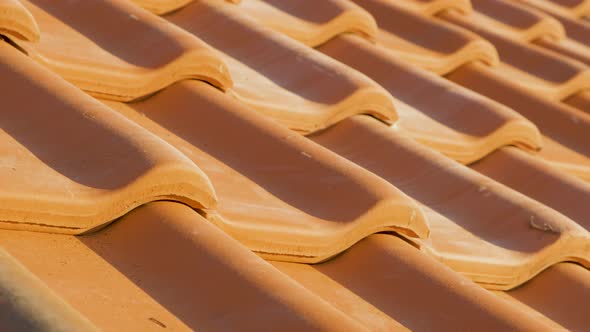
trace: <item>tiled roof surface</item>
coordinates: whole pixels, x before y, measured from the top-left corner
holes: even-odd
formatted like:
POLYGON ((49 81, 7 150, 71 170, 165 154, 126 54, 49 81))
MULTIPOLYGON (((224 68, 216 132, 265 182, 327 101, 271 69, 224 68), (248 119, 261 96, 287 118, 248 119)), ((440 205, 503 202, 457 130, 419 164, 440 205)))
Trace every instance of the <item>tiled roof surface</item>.
POLYGON ((0 331, 183 331, 187 330, 384 331, 529 331, 590 329, 590 36, 590 0, 240 0, 86 0, 82 1, 0 0, 0 331))

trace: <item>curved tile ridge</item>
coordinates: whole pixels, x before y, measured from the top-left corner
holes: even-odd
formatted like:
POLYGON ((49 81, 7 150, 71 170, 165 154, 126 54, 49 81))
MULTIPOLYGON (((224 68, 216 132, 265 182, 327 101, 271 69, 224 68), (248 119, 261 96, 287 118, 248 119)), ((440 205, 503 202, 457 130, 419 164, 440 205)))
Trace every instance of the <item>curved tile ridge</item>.
POLYGON ((578 18, 586 16, 590 16, 590 0, 578 0, 574 1, 568 0, 518 0, 531 5, 548 12, 571 17, 578 18))
POLYGON ((0 34, 5 34, 8 36, 23 40, 34 42, 39 40, 40 32, 36 21, 29 11, 26 10, 18 0, 0 0, 0 34))
POLYGON ((472 0, 474 10, 472 14, 463 16, 460 18, 467 21, 477 22, 492 28, 495 31, 507 37, 526 42, 532 41, 541 38, 547 38, 551 40, 561 40, 565 38, 565 29, 557 20, 546 14, 517 3, 504 0, 472 0))
POLYGON ((363 323, 371 331, 398 331, 394 323, 401 322, 404 327, 412 331, 468 331, 475 330, 498 331, 544 331, 556 325, 547 319, 543 320, 526 315, 527 312, 511 305, 506 305, 505 301, 420 251, 402 239, 388 234, 375 234, 359 242, 341 255, 321 264, 309 265, 278 262, 271 262, 274 266, 323 298, 351 317, 363 323), (459 319, 449 319, 449 317, 462 317, 459 319))
POLYGON ((204 80, 223 90, 230 88, 232 84, 228 69, 217 53, 197 38, 152 14, 124 0, 101 1, 95 0, 71 2, 44 0, 23 0, 24 5, 33 15, 39 24, 42 34, 38 43, 21 42, 17 44, 25 49, 31 57, 56 72, 75 85, 93 95, 120 101, 128 101, 146 96, 176 81, 184 79, 199 79, 204 80), (103 24, 108 19, 109 24, 103 24))
POLYGON ((406 8, 424 15, 431 16, 435 15, 443 11, 448 10, 455 10, 463 14, 468 14, 472 12, 472 6, 470 0, 399 0, 400 4, 406 8))
POLYGON ((466 63, 480 61, 493 66, 499 62, 498 55, 493 45, 476 35, 445 22, 427 17, 405 9, 399 1, 377 0, 355 0, 356 3, 373 15, 379 27, 379 32, 377 36, 377 43, 388 49, 398 57, 408 62, 441 75, 445 74, 466 63))
MULTIPOLYGON (((164 15, 174 11, 182 8, 196 0, 131 0, 131 1, 155 14, 160 15, 164 15)), ((241 0, 224 0, 229 2, 238 4, 241 0)))
POLYGON ((400 61, 392 54, 378 45, 374 45, 354 36, 340 36, 319 47, 318 50, 366 74, 390 92, 394 98, 399 117, 394 126, 409 136, 434 149, 456 160, 467 164, 479 159, 505 145, 514 145, 534 152, 542 147, 542 138, 536 126, 519 114, 503 105, 451 82, 433 73, 410 66, 400 61))
POLYGON ((182 8, 194 1, 195 0, 131 0, 131 1, 155 14, 159 15, 163 15, 174 11, 182 8))
POLYGON ((425 252, 484 286, 493 289, 511 289, 525 282, 549 266, 562 261, 575 261, 590 268, 590 233, 570 219, 546 206, 412 141, 393 130, 386 128, 370 117, 356 116, 313 136, 314 140, 380 176, 404 191, 419 202, 428 217, 430 232, 429 239, 411 239, 425 252))
POLYGON ((214 208, 216 201, 215 194, 209 180, 197 166, 165 142, 106 107, 32 61, 4 42, 0 47, 0 88, 4 91, 0 119, 0 227, 5 228, 75 234, 107 224, 134 208, 148 201, 166 199, 181 201, 195 208, 214 208))
POLYGON ((547 161, 556 167, 566 172, 586 180, 590 180, 590 145, 586 144, 590 139, 590 116, 566 104, 540 97, 538 93, 523 88, 518 83, 508 79, 500 73, 491 70, 485 66, 477 64, 471 64, 460 68, 447 77, 451 80, 495 100, 500 102, 518 112, 534 123, 544 135, 543 149, 538 153, 539 157, 547 161))
POLYGON ((102 230, 81 236, 1 230, 0 241, 8 252, 46 284, 50 289, 104 331, 223 331, 227 330, 252 331, 364 331, 355 321, 299 285, 213 225, 189 207, 175 202, 152 202, 132 211, 102 230))
POLYGON ((589 114, 590 114, 590 90, 586 90, 572 96, 564 101, 566 103, 580 110, 589 114))
POLYGON ((371 15, 361 8, 348 0, 327 0, 323 1, 307 0, 301 0, 294 2, 290 0, 241 0, 240 9, 262 24, 274 30, 278 31, 311 47, 315 47, 338 35, 345 33, 355 33, 374 42, 378 30, 376 22, 371 15))
POLYGON ((508 80, 517 82, 523 87, 535 92, 544 97, 556 100, 562 100, 573 94, 590 87, 590 68, 581 62, 566 58, 556 53, 533 44, 515 40, 503 36, 482 24, 465 20, 459 15, 451 13, 442 13, 439 17, 471 30, 492 42, 498 51, 502 62, 493 69, 508 80))
POLYGON ((572 18, 561 15, 553 14, 556 19, 558 19, 565 28, 568 38, 562 41, 540 40, 535 41, 535 43, 546 48, 576 60, 580 61, 589 66, 590 66, 590 22, 579 19, 572 18))
POLYGON ((166 16, 168 20, 193 33, 221 52, 224 60, 228 65, 235 84, 228 92, 243 103, 264 114, 299 132, 308 133, 323 129, 354 114, 364 113, 372 115, 389 124, 393 123, 397 118, 392 98, 384 89, 364 75, 316 51, 281 34, 260 26, 256 21, 241 12, 240 7, 222 2, 204 0, 195 2, 180 10, 166 16))
POLYGON ((0 305, 1 312, 0 321, 2 328, 8 331, 61 331, 65 332, 86 331, 99 331, 95 326, 67 303, 61 299, 20 263, 3 249, 0 248, 0 295, 3 300, 0 305))
MULTIPOLYGON (((86 246, 83 259, 92 261, 101 257, 121 271, 120 278, 130 278, 137 284, 136 288, 145 295, 138 298, 151 297, 172 314, 173 319, 188 325, 174 330, 217 331, 230 330, 253 331, 283 330, 296 331, 363 331, 362 326, 278 271, 269 264, 206 220, 189 207, 174 202, 153 202, 136 209, 105 229, 77 239, 86 246), (153 296, 161 293, 164 284, 166 296, 153 296), (272 317, 268 316, 272 307, 272 317)), ((145 320, 146 311, 154 315, 152 310, 137 310, 132 311, 136 316, 128 330, 143 330, 136 326, 138 320, 145 320)), ((122 306, 125 310, 109 308, 107 314, 116 310, 127 314, 128 307, 122 306)), ((104 299, 95 299, 102 303, 93 306, 103 306, 104 299)), ((107 297, 123 297, 118 293, 107 297)), ((136 296, 131 296, 132 301, 139 302, 136 296)), ((87 301, 83 297, 75 295, 80 300, 87 301)), ((119 326, 116 330, 127 330, 119 326)), ((61 243, 61 249, 68 246, 61 243)))
POLYGON ((428 226, 416 204, 403 193, 373 174, 323 148, 294 132, 259 114, 219 91, 201 82, 187 81, 178 83, 143 101, 134 103, 107 102, 109 105, 180 150, 202 168, 215 187, 219 203, 214 211, 206 210, 205 214, 209 220, 259 254, 273 259, 302 262, 319 262, 341 252, 369 234, 384 231, 394 231, 417 237, 428 237, 428 226))

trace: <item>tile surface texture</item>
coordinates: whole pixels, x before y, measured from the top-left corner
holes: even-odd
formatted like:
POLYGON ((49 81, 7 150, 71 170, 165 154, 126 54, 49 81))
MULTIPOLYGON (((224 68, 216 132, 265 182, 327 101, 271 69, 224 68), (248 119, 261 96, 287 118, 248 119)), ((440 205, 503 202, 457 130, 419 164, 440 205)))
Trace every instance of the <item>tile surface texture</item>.
POLYGON ((590 325, 590 35, 590 0, 88 0, 82 1, 0 0, 0 314, 0 330, 14 331, 236 331, 465 331, 586 331, 590 325))

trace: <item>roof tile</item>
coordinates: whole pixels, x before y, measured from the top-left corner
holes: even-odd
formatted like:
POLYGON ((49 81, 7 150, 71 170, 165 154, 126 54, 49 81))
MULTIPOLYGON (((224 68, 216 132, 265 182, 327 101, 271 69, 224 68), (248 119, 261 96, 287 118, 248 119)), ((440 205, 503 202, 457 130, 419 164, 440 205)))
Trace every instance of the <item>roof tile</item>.
POLYGON ((590 90, 585 90, 565 100, 566 103, 579 109, 589 114, 590 114, 590 90))
POLYGON ((3 329, 14 331, 94 331, 99 331, 87 319, 54 293, 29 271, 17 260, 1 249, 0 254, 0 295, 2 299, 0 306, 0 323, 3 329))
POLYGON ((447 77, 451 80, 496 100, 515 110, 537 125, 544 135, 544 147, 538 155, 562 170, 586 180, 590 179, 590 153, 588 145, 583 143, 590 139, 590 117, 574 108, 562 103, 548 100, 544 98, 538 98, 536 93, 529 91, 485 66, 474 64, 461 67, 447 77))
POLYGON ((39 38, 40 32, 37 24, 31 13, 26 10, 18 0, 0 0, 0 31, 3 35, 5 34, 15 38, 30 41, 37 41, 39 38))
POLYGON ((389 230, 399 231, 410 236, 426 237, 429 233, 426 221, 413 201, 388 183, 363 169, 247 108, 205 83, 186 81, 170 87, 144 101, 128 104, 109 102, 109 106, 116 109, 176 147, 203 169, 215 187, 219 203, 216 209, 204 211, 208 219, 261 255, 278 259, 303 262, 317 262, 337 254, 369 234, 389 230))
POLYGON ((503 148, 491 154, 485 158, 471 165, 473 169, 526 195, 554 209, 567 216, 590 232, 590 206, 583 203, 590 195, 590 184, 575 177, 562 172, 532 155, 510 148, 503 148))
POLYGON ((492 42, 498 51, 501 61, 500 65, 495 68, 499 75, 506 80, 517 82, 522 86, 544 96, 558 100, 563 99, 584 89, 590 87, 590 69, 581 62, 561 57, 556 53, 532 44, 515 40, 503 36, 498 32, 474 20, 467 20, 463 16, 452 13, 445 13, 438 16, 444 19, 471 30, 492 42))
POLYGON ((512 110, 502 105, 427 71, 409 66, 392 54, 378 45, 374 45, 353 36, 340 36, 319 47, 320 51, 366 74, 384 87, 393 95, 399 118, 394 125, 403 133, 440 152, 463 163, 470 163, 505 145, 515 145, 532 151, 541 148, 541 137, 536 127, 530 122, 512 110))
POLYGON ((186 157, 157 137, 111 110, 35 63, 6 43, 1 43, 0 48, 0 88, 4 91, 0 116, 0 161, 0 195, 2 202, 0 206, 0 223, 2 227, 68 233, 79 233, 108 223, 132 209, 148 201, 167 198, 182 201, 196 208, 214 208, 216 201, 215 193, 206 175, 186 157))
POLYGON ((348 251, 334 259, 324 263, 312 266, 289 263, 273 263, 273 265, 334 305, 346 314, 361 322, 371 330, 379 331, 394 330, 396 320, 407 328, 417 331, 426 331, 430 330, 445 331, 470 330, 475 329, 485 331, 512 330, 547 330, 548 326, 538 321, 521 315, 519 311, 485 290, 419 251, 399 238, 383 234, 377 234, 364 239, 348 251))
POLYGON ((520 302, 543 313, 547 317, 558 323, 570 331, 581 331, 586 330, 590 322, 586 309, 590 303, 590 271, 578 265, 570 263, 560 263, 548 269, 526 284, 509 292, 508 295, 520 302))
POLYGON ((40 329, 241 330, 535 330, 584 329, 588 323, 585 303, 590 277, 588 204, 590 171, 590 115, 587 111, 588 32, 578 10, 583 0, 481 0, 465 1, 427 0, 356 0, 364 9, 347 0, 302 1, 248 0, 237 6, 218 0, 106 0, 55 4, 45 0, 16 1, 0 0, 0 76, 4 78, 0 132, 0 221, 0 242, 7 254, 0 250, 0 291, 4 296, 2 322, 40 329), (102 100, 102 105, 36 64, 35 60, 102 100))
POLYGON ((590 16, 590 1, 586 0, 519 0, 521 1, 530 4, 547 11, 552 13, 574 17, 590 16))
POLYGON ((234 330, 255 331, 279 328, 286 331, 317 330, 327 331, 362 330, 362 326, 290 279, 205 220, 196 212, 181 204, 168 202, 157 202, 145 205, 131 212, 106 229, 79 237, 43 233, 0 231, 0 241, 6 250, 49 286, 53 291, 100 328, 111 331, 129 330, 160 331, 162 327, 172 330, 234 330))
POLYGON ((192 35, 124 0, 97 1, 93 0, 72 3, 47 0, 23 0, 24 5, 34 16, 40 27, 41 35, 39 42, 16 42, 33 58, 92 95, 126 101, 143 97, 179 80, 191 78, 202 79, 222 89, 230 88, 232 84, 227 68, 216 52, 192 35), (109 25, 102 24, 104 17, 109 17, 109 25))
POLYGON ((377 33, 377 26, 373 17, 363 9, 348 0, 300 1, 295 2, 287 0, 241 0, 240 5, 241 11, 256 18, 260 23, 313 47, 317 46, 337 35, 347 32, 356 33, 371 40, 375 40, 377 33))
POLYGON ((471 14, 463 16, 464 20, 470 21, 470 25, 475 25, 480 24, 489 26, 495 31, 501 34, 523 42, 535 40, 541 38, 546 38, 552 40, 561 40, 565 38, 565 31, 560 22, 550 16, 538 11, 532 10, 525 6, 514 1, 500 0, 471 0, 475 10, 471 14))
POLYGON ((571 260, 590 265, 590 257, 586 248, 590 243, 590 233, 570 219, 545 206, 494 181, 425 148, 367 117, 358 116, 347 120, 320 133, 312 136, 315 141, 339 153, 387 180, 421 203, 428 218, 430 229, 430 238, 411 241, 420 244, 423 250, 457 271, 490 288, 501 289, 510 289, 526 281, 547 267, 561 261, 571 260), (381 152, 387 150, 387 155, 381 152))
POLYGON ((470 13, 472 9, 470 0, 402 0, 404 7, 420 13, 426 15, 434 15, 440 12, 451 9, 456 10, 465 14, 470 13))
POLYGON ((498 61, 498 56, 494 46, 487 41, 468 31, 463 30, 445 22, 430 19, 406 9, 401 2, 382 0, 355 0, 355 2, 371 13, 375 18, 379 26, 379 32, 377 36, 377 42, 391 51, 398 57, 415 65, 432 71, 438 74, 446 74, 463 64, 479 60, 494 66, 498 61))
POLYGON ((243 103, 266 115, 273 117, 290 128, 305 133, 317 131, 335 123, 353 114, 366 113, 390 123, 397 118, 390 95, 377 84, 365 76, 340 63, 278 33, 258 26, 257 22, 241 12, 238 6, 209 0, 195 2, 180 10, 166 16, 168 20, 195 34, 223 53, 223 57, 228 65, 235 84, 228 92, 243 103), (232 34, 227 34, 227 29, 231 29, 232 34))

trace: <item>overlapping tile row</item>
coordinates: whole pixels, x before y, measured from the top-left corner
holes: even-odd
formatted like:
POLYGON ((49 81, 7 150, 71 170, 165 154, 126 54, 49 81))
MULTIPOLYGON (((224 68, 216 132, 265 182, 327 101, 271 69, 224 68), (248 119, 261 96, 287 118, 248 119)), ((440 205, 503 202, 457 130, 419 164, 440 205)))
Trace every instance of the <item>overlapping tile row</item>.
MULTIPOLYGON (((381 45, 374 45, 353 36, 338 36, 318 47, 320 51, 366 74, 384 87, 393 95, 399 118, 396 124, 411 136, 462 162, 471 162, 478 159, 502 145, 513 144, 534 150, 540 148, 540 136, 535 126, 511 110, 423 70, 408 66, 398 59, 398 54, 381 45), (475 128, 466 124, 475 122, 466 116, 476 119, 487 117, 487 121, 476 121, 484 127, 475 128), (439 105, 448 105, 447 113, 443 115, 439 105), (471 107, 470 115, 459 111, 471 107), (422 94, 428 94, 431 98, 421 98, 422 94), (406 84, 410 79, 414 84, 406 84)), ((255 19, 265 22, 264 13, 249 13, 258 15, 255 19)), ((304 2, 299 4, 313 6, 313 2, 304 2)), ((384 3, 379 4, 383 6, 391 6, 384 3)))
MULTIPOLYGON (((496 276, 484 275, 483 278, 480 276, 474 276, 475 279, 479 279, 480 282, 489 283, 490 287, 510 288, 522 282, 554 262, 570 258, 571 257, 564 253, 571 252, 579 252, 573 255, 580 257, 579 261, 582 262, 587 263, 587 258, 581 258, 583 256, 585 256, 585 250, 587 246, 587 232, 578 225, 567 218, 558 214, 553 214, 545 218, 545 220, 561 220, 572 227, 570 235, 566 235, 563 239, 557 242, 563 243, 567 242, 569 245, 573 245, 579 249, 568 248, 570 249, 561 248, 561 244, 556 244, 554 248, 553 253, 560 253, 550 258, 553 254, 545 254, 552 251, 553 250, 548 250, 543 254, 539 254, 544 258, 540 258, 529 260, 525 259, 520 261, 521 268, 520 269, 524 274, 531 273, 527 275, 519 277, 512 274, 513 268, 507 268, 508 274, 513 276, 508 276, 508 279, 513 278, 515 279, 511 280, 502 279, 503 276, 495 275, 496 276), (580 235, 574 235, 573 237, 581 236, 580 240, 569 241, 571 234, 576 234, 576 233, 580 235), (555 258, 560 255, 566 255, 559 258, 555 258), (528 265, 528 269, 523 267, 528 265), (535 261, 537 263, 530 263, 535 261), (577 245, 573 244, 577 242, 577 245)), ((525 221, 523 224, 527 226, 529 230, 534 229, 543 231, 558 230, 557 233, 561 233, 561 231, 565 229, 560 226, 549 224, 545 221, 538 223, 534 221, 538 216, 532 215, 528 215, 528 220, 525 218, 516 218, 525 221)), ((341 144, 344 150, 351 152, 350 143, 348 144, 341 144)), ((354 141, 358 140, 358 127, 357 130, 352 130, 349 132, 354 132, 356 136, 354 141)), ((260 20, 264 21, 264 14, 258 13, 254 13, 254 15, 262 15, 260 20)), ((320 46, 320 50, 332 42, 328 40, 327 44, 320 46)), ((358 157, 359 151, 355 151, 350 153, 358 157)), ((373 161, 370 165, 378 165, 379 163, 373 161)), ((474 267, 469 265, 468 269, 473 271, 474 267)), ((287 28, 281 29, 279 27, 278 31, 285 31, 287 28)), ((341 125, 335 125, 333 128, 339 127, 341 125)), ((519 261, 519 259, 515 257, 515 261, 519 261)), ((458 267, 461 263, 455 263, 458 267)), ((332 150, 336 148, 331 145, 332 150)), ((349 51, 354 48, 346 49, 349 51)), ((354 37, 349 37, 350 39, 354 39, 354 37)), ((321 132, 319 136, 324 135, 321 132)), ((341 49, 346 50, 343 46, 341 49)), ((335 130, 333 129, 329 129, 328 131, 335 130)), ((358 163, 358 160, 353 160, 358 163)), ((251 16, 253 13, 249 12, 251 16)), ((464 259, 462 263, 466 262, 464 259)), ((533 238, 534 234, 530 237, 533 238)), ((541 253, 543 250, 539 250, 541 253)), ((361 165, 366 166, 361 163, 361 165)))
MULTIPOLYGON (((562 296, 549 305, 540 299, 560 290, 548 284, 568 280, 567 294, 584 294, 588 286, 588 270, 570 260, 589 267, 590 242, 584 200, 590 192, 587 183, 558 169, 555 164, 583 178, 587 173, 587 117, 553 95, 540 97, 501 77, 503 63, 476 64, 475 56, 441 71, 409 64, 412 58, 396 60, 396 51, 419 54, 408 45, 430 45, 414 31, 437 31, 478 40, 495 54, 495 47, 480 37, 444 21, 453 6, 465 15, 473 14, 469 2, 417 1, 393 2, 390 12, 408 25, 384 30, 404 43, 388 44, 379 38, 384 29, 372 31, 371 5, 390 6, 386 1, 330 2, 312 14, 306 0, 293 8, 280 1, 227 3, 221 1, 167 2, 134 1, 163 16, 167 22, 123 0, 84 2, 81 8, 95 13, 96 22, 75 16, 77 3, 60 9, 37 0, 24 3, 40 24, 40 42, 7 32, 10 43, 0 47, 6 87, 13 95, 1 126, 5 134, 5 178, 15 184, 3 194, 22 206, 0 233, 0 245, 35 276, 30 282, 66 301, 70 324, 93 324, 102 329, 214 329, 359 330, 435 329, 532 330, 576 329, 589 324, 583 310, 563 310, 572 297, 562 296), (142 60, 140 47, 180 42, 181 53, 198 49, 208 56, 198 64, 214 63, 227 84, 221 84, 211 75, 189 74, 131 91, 120 90, 121 75, 152 72, 175 57, 142 60), (96 23, 103 13, 119 13, 111 28, 128 26, 125 17, 140 21, 121 38, 96 23), (72 55, 91 44, 104 58, 74 59, 72 55), (262 20, 269 13, 306 31, 305 35, 282 27, 283 20, 262 20), (144 38, 130 54, 123 45, 133 33, 144 38), (45 34, 69 47, 64 57, 59 47, 43 45, 45 34), (538 178, 538 186, 528 186, 514 171, 538 178), (103 105, 60 79, 58 74, 102 101, 103 105), (33 102, 24 97, 33 91, 45 98, 33 102), (81 73, 89 77, 91 86, 74 78, 81 73), (390 234, 369 235, 378 231, 398 232, 405 240, 390 234), (108 67, 125 55, 125 66, 108 67), (429 149, 437 150, 471 167, 471 169, 429 149), (139 204, 161 199, 178 201, 150 203, 136 209, 139 204), (304 39, 315 51, 289 38, 304 39), (30 119, 36 117, 40 122, 30 131, 30 119), (56 57, 50 61, 42 60, 42 52, 56 57), (64 121, 49 129, 53 117, 64 121), (106 77, 87 74, 98 68, 106 77), (493 294, 479 286, 506 291, 493 294), (44 230, 54 234, 9 229, 44 230), (160 32, 146 38, 144 30, 160 32), (435 75, 445 73, 452 81, 435 75), (54 233, 84 233, 80 236, 54 233)), ((565 100, 572 106, 583 105, 584 89, 565 100)), ((520 50, 538 50, 527 41, 506 40, 520 50)))
POLYGON ((317 46, 342 33, 356 33, 373 41, 377 36, 377 26, 373 17, 366 11, 348 0, 330 0, 313 3, 307 2, 296 2, 280 0, 273 1, 251 0, 241 0, 240 5, 240 11, 256 17, 264 25, 279 31, 312 47, 317 46))
POLYGON ((122 1, 110 1, 98 2, 94 1, 80 2, 73 5, 66 2, 42 1, 21 1, 35 18, 41 32, 41 37, 38 42, 16 42, 34 59, 92 95, 111 99, 127 101, 144 97, 176 81, 184 79, 201 79, 224 90, 232 87, 232 82, 226 66, 217 53, 196 37, 156 17, 128 2, 122 1), (110 17, 108 26, 101 23, 104 16, 110 17))
MULTIPOLYGON (((584 250, 587 240, 586 232, 576 224, 554 213, 553 215, 539 216, 532 214, 525 213, 515 218, 522 220, 524 225, 530 230, 526 233, 531 235, 533 239, 536 235, 530 220, 536 218, 544 220, 539 223, 544 226, 550 220, 564 220, 554 229, 559 229, 558 234, 562 230, 568 234, 563 238, 567 239, 571 236, 579 240, 563 241, 567 243, 566 248, 562 248, 562 244, 562 240, 558 241, 553 248, 547 243, 541 245, 543 248, 547 246, 548 250, 542 250, 538 247, 539 254, 536 253, 527 259, 520 260, 515 258, 512 266, 506 263, 506 276, 499 272, 495 275, 491 272, 492 268, 482 267, 478 268, 472 264, 465 264, 469 259, 470 255, 462 259, 458 259, 455 264, 460 271, 459 265, 468 265, 461 271, 467 274, 471 273, 475 279, 483 283, 488 283, 490 287, 509 288, 513 287, 523 282, 552 263, 573 257, 577 257, 578 261, 584 263, 588 262, 588 258, 584 250), (515 266, 518 266, 517 270, 521 271, 520 274, 511 275, 511 272, 515 270, 515 266), (570 228, 565 224, 569 224, 572 228, 570 228)), ((344 137, 348 136, 353 137, 351 133, 355 133, 355 141, 359 142, 364 140, 359 140, 359 133, 364 132, 362 130, 350 130, 344 137)), ((368 150, 373 143, 370 139, 366 139, 366 143, 362 147, 368 150)), ((383 164, 392 167, 381 159, 379 162, 372 161, 370 165, 376 165, 383 164)), ((353 158, 353 161, 370 170, 375 171, 360 161, 353 158)), ((339 151, 336 146, 327 146, 330 148, 350 158, 345 152, 339 151)), ((347 151, 351 151, 350 144, 340 144, 347 151)), ((329 129, 317 135, 321 136, 335 129, 329 129)), ((445 254, 440 254, 432 249, 433 255, 445 256, 445 254)), ((359 151, 356 150, 350 153, 358 157, 359 151)), ((338 124, 331 128, 337 128, 342 125, 338 124)), ((375 145, 383 148, 383 143, 375 145)), ((522 211, 527 211, 521 207, 522 203, 519 207, 522 211)), ((190 6, 183 9, 184 10, 189 9, 190 6)), ((509 210, 503 209, 504 213, 509 210)), ((454 255, 449 252, 448 256, 454 255)), ((531 208, 532 212, 536 208, 531 208)), ((193 21, 198 21, 193 18, 193 21)))
POLYGON ((520 0, 552 13, 565 16, 570 16, 574 18, 585 17, 590 16, 590 1, 586 0, 520 0))
POLYGON ((210 181, 197 165, 158 137, 95 100, 35 63, 9 44, 2 42, 0 46, 0 63, 2 98, 0 153, 2 157, 0 171, 1 189, 0 223, 2 227, 76 234, 103 226, 145 202, 158 199, 176 199, 197 208, 214 208, 217 199, 210 181))
MULTIPOLYGON (((8 207, 3 219, 9 226, 77 233, 103 226, 138 205, 157 199, 174 199, 201 210, 213 222, 263 255, 307 262, 317 262, 335 255, 369 234, 389 230, 399 231, 411 236, 428 237, 428 227, 420 210, 413 201, 383 179, 255 113, 205 83, 178 83, 143 101, 129 104, 111 102, 103 113, 82 105, 97 102, 65 83, 53 89, 61 89, 64 100, 56 99, 63 104, 80 106, 74 110, 56 107, 67 115, 60 125, 73 127, 101 143, 73 139, 79 133, 45 126, 42 131, 26 132, 23 124, 32 116, 18 111, 15 104, 27 87, 6 81, 14 89, 13 116, 6 120, 6 128, 18 139, 14 143, 30 160, 16 160, 4 169, 14 185, 4 189, 8 207), (112 109, 116 109, 143 126, 135 126, 123 117, 120 121, 131 129, 114 128, 125 134, 119 144, 115 130, 94 133, 91 126, 104 127, 103 117, 119 118, 112 109), (40 179, 24 187, 20 186, 33 171, 40 179), (64 134, 64 138, 56 135, 57 142, 46 139, 52 129, 64 134), (150 136, 162 147, 149 149, 150 136), (52 146, 70 152, 74 155, 59 155, 52 146), (86 144, 98 151, 83 151, 78 144, 86 144), (70 121, 65 121, 77 112, 83 114, 70 121), (53 176, 49 186, 41 179, 53 176), (201 108, 203 113, 195 113, 194 107, 201 108), (110 167, 119 169, 115 177, 110 167), (198 167, 207 168, 207 176, 198 167), (93 159, 83 158, 90 152, 93 159), (65 97, 81 99, 72 102, 65 97), (113 165, 110 158, 121 164, 113 165), (349 202, 343 209, 342 201, 349 202), (196 122, 203 126, 199 131, 196 122), (162 113, 168 107, 175 108, 162 113)), ((35 76, 43 77, 44 70, 13 48, 4 45, 14 62, 30 70, 29 75, 15 75, 14 79, 29 82, 35 76)), ((378 99, 391 108, 387 93, 367 78, 353 73, 340 75, 358 81, 375 90, 378 99)), ((192 10, 212 18, 221 18, 213 2, 191 4, 176 13, 192 10)), ((342 72, 345 66, 318 53, 317 58, 332 67, 339 66, 342 72)), ((383 105, 364 95, 360 101, 377 108, 383 105)), ((7 60, 6 69, 16 66, 7 60)), ((47 80, 58 78, 47 74, 47 80)), ((16 149, 8 147, 7 154, 16 149)), ((130 13, 141 12, 139 7, 130 13)), ((307 73, 306 79, 315 78, 307 73)))
POLYGON ((219 205, 214 209, 203 211, 208 219, 264 257, 303 262, 317 262, 335 255, 369 234, 389 230, 423 238, 428 236, 428 227, 420 209, 412 200, 382 179, 326 149, 246 108, 217 90, 201 82, 186 82, 179 83, 144 101, 127 104, 110 102, 106 104, 176 147, 203 169, 215 187, 219 205))

